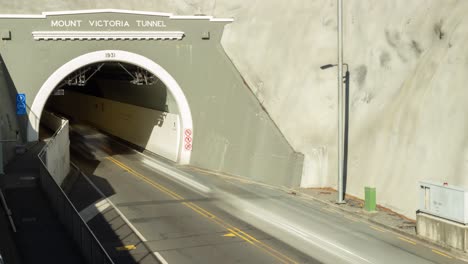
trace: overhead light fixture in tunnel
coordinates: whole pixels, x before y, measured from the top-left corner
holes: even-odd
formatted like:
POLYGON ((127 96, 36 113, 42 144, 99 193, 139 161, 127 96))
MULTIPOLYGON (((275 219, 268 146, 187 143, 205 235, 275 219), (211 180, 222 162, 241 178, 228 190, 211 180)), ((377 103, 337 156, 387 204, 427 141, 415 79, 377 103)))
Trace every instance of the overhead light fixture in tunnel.
POLYGON ((130 81, 132 84, 139 85, 152 85, 156 83, 159 79, 157 77, 146 70, 139 67, 137 67, 135 72, 132 74, 125 66, 120 63, 118 63, 122 69, 123 69, 134 79, 130 81))
POLYGON ((56 96, 63 96, 64 94, 64 89, 56 89, 53 91, 53 95, 56 96))
POLYGON ((87 76, 86 74, 92 70, 93 70, 93 67, 83 68, 85 69, 80 69, 75 73, 77 74, 72 74, 70 78, 69 76, 59 88, 64 85, 73 86, 85 86, 90 79, 106 64, 104 63, 100 63, 88 77, 87 76))
POLYGON ((157 79, 154 75, 143 69, 138 67, 136 72, 135 73, 135 79, 130 82, 137 85, 150 85, 154 84, 156 79, 157 79))

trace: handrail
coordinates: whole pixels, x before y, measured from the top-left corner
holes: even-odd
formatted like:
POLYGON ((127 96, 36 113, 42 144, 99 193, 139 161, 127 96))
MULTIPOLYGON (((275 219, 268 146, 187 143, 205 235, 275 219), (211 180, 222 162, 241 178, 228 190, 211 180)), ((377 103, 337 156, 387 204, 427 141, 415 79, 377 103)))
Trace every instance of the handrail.
MULTIPOLYGON (((122 219, 134 233, 142 242, 143 247, 150 252, 152 252, 148 245, 146 243, 144 238, 138 231, 129 221, 116 206, 112 202, 109 198, 107 198, 104 194, 98 187, 93 184, 91 180, 77 165, 72 162, 70 162, 72 166, 76 169, 79 174, 80 175, 85 178, 86 182, 87 180, 101 196, 104 200, 106 200, 122 219)), ((156 259, 161 263, 166 263, 161 261, 160 257, 156 256, 155 254, 156 259)))
POLYGON ((0 198, 2 202, 2 204, 4 208, 9 219, 10 224, 12 228, 13 232, 17 233, 17 230, 12 217, 12 213, 8 206, 5 198, 4 197, 2 190, 0 188, 0 198))
MULTIPOLYGON (((88 231, 90 233, 97 243, 106 256, 111 262, 112 263, 114 263, 109 255, 92 231, 85 221, 81 216, 78 211, 68 197, 63 190, 54 179, 53 183, 54 182, 60 190, 60 191, 65 198, 66 200, 71 206, 73 210, 78 216, 88 231)), ((45 164, 41 159, 40 161, 46 170, 47 168, 45 164)), ((51 177, 52 179, 54 178, 52 177, 51 177)))

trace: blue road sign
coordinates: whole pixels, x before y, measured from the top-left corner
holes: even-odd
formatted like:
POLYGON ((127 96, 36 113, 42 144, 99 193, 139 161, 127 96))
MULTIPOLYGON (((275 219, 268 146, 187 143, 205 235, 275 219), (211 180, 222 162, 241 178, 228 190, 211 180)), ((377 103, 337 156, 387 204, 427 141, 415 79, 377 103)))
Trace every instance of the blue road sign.
POLYGON ((26 113, 26 95, 24 94, 17 94, 16 101, 16 111, 17 115, 25 115, 26 113))

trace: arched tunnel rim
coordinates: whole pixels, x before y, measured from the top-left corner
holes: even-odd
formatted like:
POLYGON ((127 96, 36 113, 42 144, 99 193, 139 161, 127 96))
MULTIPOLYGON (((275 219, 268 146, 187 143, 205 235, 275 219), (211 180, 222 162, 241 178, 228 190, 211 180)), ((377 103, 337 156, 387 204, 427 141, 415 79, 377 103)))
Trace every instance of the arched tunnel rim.
POLYGON ((29 115, 29 122, 27 134, 28 136, 28 141, 34 141, 38 140, 40 119, 43 109, 50 95, 53 91, 60 83, 67 76, 80 68, 90 64, 107 61, 112 62, 123 62, 135 65, 144 68, 158 77, 166 86, 175 99, 180 115, 181 125, 179 142, 178 163, 183 164, 187 164, 190 162, 191 148, 186 148, 184 143, 185 131, 190 131, 191 138, 193 138, 193 125, 192 117, 189 105, 184 93, 175 79, 162 67, 151 59, 135 53, 119 50, 102 50, 88 53, 75 58, 58 68, 45 82, 41 87, 36 96, 31 107, 29 115))

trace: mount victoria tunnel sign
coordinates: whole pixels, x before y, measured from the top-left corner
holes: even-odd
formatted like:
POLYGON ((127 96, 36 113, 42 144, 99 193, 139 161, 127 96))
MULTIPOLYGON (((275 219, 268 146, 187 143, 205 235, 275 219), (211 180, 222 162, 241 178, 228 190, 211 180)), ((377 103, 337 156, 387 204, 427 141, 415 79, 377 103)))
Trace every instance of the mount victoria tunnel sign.
POLYGON ((165 21, 159 20, 136 20, 132 21, 124 20, 89 20, 85 21, 81 20, 52 20, 49 25, 53 28, 80 28, 82 25, 82 23, 87 23, 90 27, 99 28, 104 28, 108 27, 115 28, 113 27, 122 28, 129 28, 132 24, 136 27, 147 28, 165 28, 166 26, 165 21))

